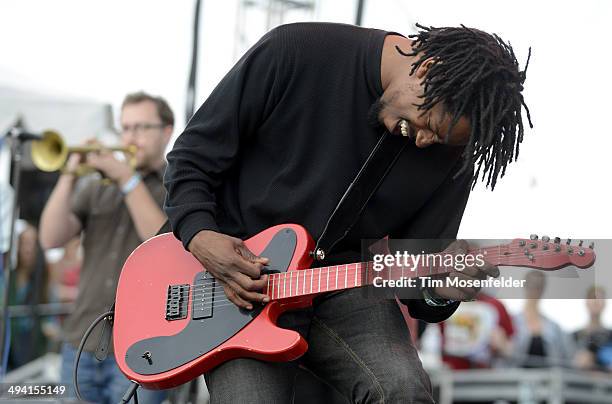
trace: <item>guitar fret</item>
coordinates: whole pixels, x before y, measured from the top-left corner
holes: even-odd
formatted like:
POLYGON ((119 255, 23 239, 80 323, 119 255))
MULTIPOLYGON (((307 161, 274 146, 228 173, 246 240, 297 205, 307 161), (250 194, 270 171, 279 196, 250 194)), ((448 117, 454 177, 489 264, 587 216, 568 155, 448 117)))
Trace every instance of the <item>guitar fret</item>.
POLYGON ((312 293, 313 283, 313 277, 314 271, 315 270, 311 269, 310 286, 310 293, 312 293))
POLYGON ((278 282, 278 284, 276 288, 277 298, 280 298, 280 275, 278 276, 276 276, 275 282, 278 282))
POLYGON ((302 294, 306 294, 305 290, 306 280, 306 272, 308 271, 303 271, 303 285, 302 294))
POLYGON ((322 291, 321 290, 321 270, 319 270, 318 272, 317 270, 318 278, 318 292, 322 291))
POLYGON ((289 297, 293 296, 292 295, 292 273, 294 272, 290 271, 289 274, 289 297))
POLYGON ((345 282, 344 286, 345 288, 347 287, 348 273, 348 266, 345 266, 345 282))
POLYGON ((355 281, 354 286, 357 287, 357 272, 358 274, 357 268, 358 264, 360 268, 360 266, 358 263, 355 268, 355 281))
POLYGON ((296 296, 299 295, 299 277, 300 271, 296 271, 296 290, 295 294, 296 296))
POLYGON ((273 298, 274 287, 274 283, 272 281, 272 289, 270 289, 270 279, 272 278, 273 281, 272 275, 269 275, 268 278, 268 282, 267 291, 269 295, 273 298))
POLYGON ((283 299, 286 295, 286 272, 283 277, 283 299))
POLYGON ((329 291, 329 266, 327 269, 327 276, 326 291, 329 291))
POLYGON ((339 268, 337 265, 335 270, 336 272, 336 278, 335 282, 336 284, 335 289, 338 289, 338 276, 339 268))

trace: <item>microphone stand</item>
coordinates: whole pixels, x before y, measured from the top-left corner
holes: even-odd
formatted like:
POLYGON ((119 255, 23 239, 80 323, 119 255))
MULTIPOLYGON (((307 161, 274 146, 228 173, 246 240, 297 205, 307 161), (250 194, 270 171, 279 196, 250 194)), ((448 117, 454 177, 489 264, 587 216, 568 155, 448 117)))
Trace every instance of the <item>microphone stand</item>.
MULTIPOLYGON (((40 139, 39 135, 28 133, 17 127, 13 127, 3 136, 10 141, 12 170, 11 173, 12 179, 13 193, 8 250, 3 257, 3 291, 1 308, 0 327, 0 360, 4 360, 5 355, 9 354, 5 350, 7 323, 9 320, 9 312, 8 308, 11 273, 15 270, 13 257, 15 246, 14 240, 15 232, 15 226, 18 216, 18 203, 20 183, 21 165, 23 154, 23 146, 25 142, 40 139)), ((2 377, 7 369, 1 368, 2 377)))

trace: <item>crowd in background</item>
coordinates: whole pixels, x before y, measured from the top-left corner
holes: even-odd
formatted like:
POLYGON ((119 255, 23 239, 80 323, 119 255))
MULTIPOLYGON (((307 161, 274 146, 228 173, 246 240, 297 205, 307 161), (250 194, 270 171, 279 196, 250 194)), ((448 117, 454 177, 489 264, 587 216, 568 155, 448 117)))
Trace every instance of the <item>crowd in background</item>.
MULTIPOLYGON (((502 302, 484 292, 480 293, 475 301, 462 303, 453 316, 446 321, 437 325, 439 331, 437 348, 440 352, 443 363, 451 369, 473 369, 510 367, 527 368, 544 368, 557 366, 592 371, 612 372, 612 331, 604 326, 601 321, 606 302, 606 296, 604 288, 595 285, 590 287, 585 298, 589 321, 584 327, 570 334, 563 330, 560 324, 563 319, 553 319, 543 314, 540 308, 540 301, 546 286, 545 278, 542 272, 532 271, 527 274, 524 305, 521 311, 515 315, 510 315, 502 302)), ((433 338, 431 328, 424 338, 433 338)))
MULTIPOLYGON (((74 301, 78 292, 79 273, 82 261, 80 250, 80 238, 76 237, 60 249, 44 252, 39 245, 37 226, 20 219, 16 224, 17 240, 17 257, 15 270, 10 279, 9 303, 11 307, 30 308, 38 304, 61 303, 70 303, 74 301)), ((60 345, 62 312, 70 309, 68 305, 58 305, 50 309, 58 315, 43 316, 32 310, 21 310, 12 316, 10 325, 11 341, 8 362, 8 370, 17 368, 48 352, 57 352, 60 345)))

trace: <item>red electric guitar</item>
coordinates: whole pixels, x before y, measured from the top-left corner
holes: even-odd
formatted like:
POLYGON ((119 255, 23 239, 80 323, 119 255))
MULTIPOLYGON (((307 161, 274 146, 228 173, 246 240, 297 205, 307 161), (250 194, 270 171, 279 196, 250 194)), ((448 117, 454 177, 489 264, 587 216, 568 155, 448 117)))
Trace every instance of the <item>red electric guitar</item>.
MULTIPOLYGON (((327 292, 364 286, 372 283, 375 275, 390 279, 425 276, 448 272, 446 268, 418 267, 415 271, 400 272, 398 268, 387 269, 382 272, 373 271, 371 262, 310 269, 311 259, 309 254, 315 243, 302 225, 286 224, 272 227, 247 240, 245 245, 256 254, 270 258, 268 284, 264 291, 271 299, 267 305, 247 312, 227 300, 222 287, 182 245, 171 233, 156 236, 139 246, 126 261, 118 283, 114 323, 114 347, 116 360, 122 372, 129 378, 148 388, 159 389, 170 388, 188 381, 224 362, 234 358, 245 357, 269 361, 288 361, 296 359, 307 351, 307 343, 297 332, 277 327, 276 320, 285 311, 310 306, 314 296, 327 292)), ((584 268, 593 264, 595 257, 592 247, 561 245, 557 239, 552 243, 545 237, 541 240, 516 239, 511 244, 478 249, 470 252, 484 254, 490 264, 505 266, 510 265, 552 270, 571 265, 584 268)))

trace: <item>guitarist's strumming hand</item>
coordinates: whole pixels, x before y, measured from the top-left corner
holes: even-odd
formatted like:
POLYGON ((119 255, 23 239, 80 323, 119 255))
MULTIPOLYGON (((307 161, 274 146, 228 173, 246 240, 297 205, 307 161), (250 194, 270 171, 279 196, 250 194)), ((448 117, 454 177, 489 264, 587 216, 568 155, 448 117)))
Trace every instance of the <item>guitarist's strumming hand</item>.
POLYGON ((267 295, 259 293, 267 283, 267 275, 261 276, 262 266, 268 263, 268 258, 260 257, 253 254, 240 239, 209 230, 203 230, 196 234, 188 245, 188 249, 221 284, 229 300, 238 306, 249 310, 253 308, 252 302, 266 303, 270 300, 267 295))
MULTIPOLYGON (((485 261, 483 266, 479 266, 474 263, 473 265, 466 265, 464 269, 460 270, 455 269, 445 276, 450 277, 456 277, 460 280, 481 280, 485 279, 489 276, 497 278, 500 273, 498 267, 490 264, 485 261)), ((442 287, 437 287, 432 290, 435 296, 445 299, 457 301, 464 300, 471 300, 475 298, 480 289, 476 287, 466 288, 446 286, 442 287)), ((460 254, 469 254, 469 244, 464 240, 456 240, 445 249, 444 253, 459 255, 460 254)))

